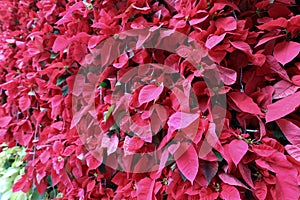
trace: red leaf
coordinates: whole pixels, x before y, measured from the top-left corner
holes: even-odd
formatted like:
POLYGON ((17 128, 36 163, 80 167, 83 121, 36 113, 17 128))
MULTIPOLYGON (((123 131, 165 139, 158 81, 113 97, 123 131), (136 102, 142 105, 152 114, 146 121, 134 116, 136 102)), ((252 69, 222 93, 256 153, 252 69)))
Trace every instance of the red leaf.
POLYGON ((115 62, 113 65, 114 67, 119 69, 127 65, 128 63, 128 57, 126 53, 122 54, 118 59, 118 62, 115 62))
POLYGON ((153 193, 155 181, 151 179, 146 177, 147 178, 145 178, 141 180, 137 183, 137 200, 152 200, 153 198, 153 193))
POLYGON ((253 101, 253 99, 248 96, 244 93, 240 92, 232 92, 228 94, 231 99, 232 99, 235 104, 241 111, 253 114, 261 114, 261 111, 257 104, 253 101))
POLYGON ((220 196, 222 199, 227 200, 239 200, 241 199, 240 196, 239 192, 235 187, 230 185, 225 184, 223 185, 222 186, 222 190, 220 196))
POLYGON ((177 112, 175 113, 169 117, 168 123, 167 123, 171 132, 175 131, 175 130, 187 128, 189 126, 195 121, 199 118, 199 114, 194 114, 179 112, 177 112))
POLYGON ((294 84, 298 86, 300 86, 300 75, 294 75, 292 78, 293 85, 294 84))
POLYGON ((28 176, 29 175, 25 174, 13 185, 12 191, 14 192, 23 191, 25 193, 27 193, 31 187, 31 183, 32 184, 29 180, 28 182, 28 176))
POLYGON ((61 114, 62 103, 63 99, 61 95, 54 95, 56 96, 52 97, 50 101, 51 101, 52 108, 51 115, 52 119, 55 119, 56 116, 61 114))
POLYGON ((73 153, 76 149, 77 148, 73 145, 71 145, 69 146, 64 149, 63 155, 62 153, 63 156, 67 156, 67 157, 73 154, 73 153))
POLYGON ((247 152, 248 150, 248 144, 242 140, 233 140, 229 145, 229 153, 232 159, 232 160, 235 164, 237 166, 240 161, 247 152))
POLYGON ((278 35, 267 37, 265 37, 259 40, 259 41, 255 47, 255 48, 263 44, 275 39, 285 36, 286 35, 280 34, 282 35, 278 35))
POLYGON ((298 92, 294 94, 278 101, 274 103, 267 106, 268 112, 267 110, 266 117, 266 122, 270 122, 281 118, 293 112, 299 107, 300 103, 299 98, 300 100, 300 92, 298 92))
POLYGON ((222 17, 224 18, 220 18, 216 20, 215 24, 218 29, 222 28, 223 29, 226 31, 231 31, 236 29, 237 27, 237 21, 232 17, 222 17))
POLYGON ((300 45, 299 43, 290 41, 290 42, 283 41, 283 42, 277 44, 274 48, 274 56, 278 62, 279 62, 283 65, 291 61, 299 54, 300 50, 300 45))
POLYGON ((248 165, 241 163, 239 163, 238 168, 241 175, 246 183, 252 188, 254 188, 254 187, 251 175, 251 171, 248 166, 248 165))
POLYGON ((215 175, 217 174, 218 170, 218 162, 216 161, 209 162, 207 161, 203 161, 205 162, 200 162, 200 168, 202 171, 202 172, 205 177, 207 182, 210 183, 210 182, 215 175))
POLYGON ((88 42, 88 48, 91 49, 92 49, 98 45, 101 41, 105 39, 105 37, 101 35, 101 36, 96 35, 96 36, 95 35, 91 36, 91 37, 88 42))
POLYGON ((39 158, 42 163, 44 164, 49 160, 50 156, 50 151, 49 150, 45 150, 47 151, 44 151, 40 154, 39 158))
POLYGON ((219 35, 210 35, 207 40, 205 44, 205 46, 209 49, 211 49, 221 42, 225 37, 226 35, 226 33, 222 33, 224 34, 217 36, 219 35))
POLYGON ((224 84, 229 85, 231 85, 235 83, 236 81, 237 75, 236 71, 235 71, 231 69, 220 66, 218 66, 219 71, 221 79, 224 83, 224 84))
POLYGON ((12 119, 12 117, 8 116, 4 116, 6 117, 1 117, 0 120, 0 127, 7 127, 10 122, 12 119))
POLYGON ((281 130, 284 134, 287 139, 288 139, 291 144, 296 145, 300 144, 300 127, 299 127, 290 121, 286 119, 280 119, 276 121, 276 122, 281 130))
POLYGON ((68 41, 65 37, 66 36, 58 36, 55 40, 54 45, 53 43, 52 49, 54 52, 58 52, 65 49, 68 45, 69 42, 68 41))
POLYGON ((233 41, 235 42, 230 42, 232 46, 239 50, 240 50, 246 53, 247 54, 252 54, 252 50, 250 46, 246 42, 240 41, 233 41))
POLYGON ((189 22, 190 25, 193 26, 200 23, 205 21, 209 16, 210 15, 207 15, 203 17, 198 19, 191 19, 189 22))
POLYGON ((273 20, 272 20, 268 22, 263 24, 264 25, 256 26, 261 30, 273 30, 277 28, 286 28, 288 22, 287 19, 280 17, 280 18, 273 20))
POLYGON ((254 189, 255 187, 254 193, 256 197, 260 200, 264 200, 266 199, 267 191, 267 187, 264 181, 256 181, 254 184, 254 189))
POLYGON ((148 85, 144 87, 143 87, 140 92, 139 95, 138 100, 140 104, 146 103, 156 99, 159 97, 163 90, 163 86, 148 85))
POLYGON ((300 146, 299 144, 297 145, 286 145, 285 148, 289 155, 299 162, 300 162, 300 146))
POLYGON ((299 186, 297 182, 296 173, 290 174, 291 173, 286 173, 282 172, 284 173, 277 174, 276 179, 275 190, 276 188, 276 195, 278 199, 293 199, 298 200, 300 196, 300 191, 299 186))
POLYGON ((219 138, 216 132, 216 125, 213 123, 209 123, 209 126, 207 132, 205 136, 205 139, 201 146, 200 150, 199 151, 199 158, 203 159, 212 151, 212 147, 213 148, 219 151, 223 151, 221 144, 219 140, 219 138))
POLYGON ((31 102, 29 97, 27 96, 29 95, 22 95, 19 99, 19 106, 22 112, 23 110, 23 112, 26 111, 30 106, 31 102))
POLYGON ((225 183, 230 185, 239 186, 247 189, 250 189, 246 186, 240 181, 235 177, 231 175, 223 173, 219 174, 220 179, 225 183))
POLYGON ((97 169, 95 168, 99 167, 102 162, 103 161, 101 161, 97 159, 93 156, 90 154, 89 153, 86 157, 86 161, 88 166, 90 170, 97 169))
POLYGON ((300 87, 296 86, 289 82, 285 80, 280 80, 282 81, 277 82, 274 86, 275 91, 273 95, 273 99, 280 99, 291 95, 295 93, 300 87))
POLYGON ((72 5, 67 11, 61 19, 56 22, 57 25, 59 25, 72 21, 73 19, 72 15, 74 11, 81 11, 85 6, 83 2, 81 1, 79 2, 78 2, 72 5))
POLYGON ((290 79, 285 69, 282 68, 279 64, 274 57, 270 56, 267 56, 267 62, 271 70, 272 70, 276 73, 282 78, 285 80, 290 81, 290 79))
POLYGON ((190 143, 190 145, 186 151, 177 159, 175 155, 176 162, 180 171, 192 184, 195 179, 198 171, 199 166, 198 157, 197 153, 194 147, 190 143))
POLYGON ((124 141, 123 146, 125 153, 126 154, 130 154, 134 153, 138 150, 144 145, 144 141, 138 137, 134 137, 130 138, 131 137, 126 136, 124 141))
POLYGON ((95 180, 90 181, 87 185, 87 192, 89 192, 93 190, 95 186, 96 183, 95 180))
POLYGON ((117 150, 119 141, 117 135, 115 134, 110 137, 106 134, 104 134, 102 138, 102 142, 101 146, 107 148, 107 155, 109 155, 113 153, 117 150))

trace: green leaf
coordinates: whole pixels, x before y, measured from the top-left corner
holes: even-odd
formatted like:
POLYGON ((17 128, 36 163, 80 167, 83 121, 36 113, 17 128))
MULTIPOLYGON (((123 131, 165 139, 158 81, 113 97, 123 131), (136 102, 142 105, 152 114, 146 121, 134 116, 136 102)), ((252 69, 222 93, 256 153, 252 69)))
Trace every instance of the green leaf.
POLYGON ((214 154, 217 156, 219 162, 221 162, 223 159, 222 155, 217 151, 218 150, 213 149, 214 154))
POLYGON ((1 185, 0 190, 0 194, 5 192, 9 190, 12 186, 12 184, 13 184, 11 179, 5 178, 0 178, 1 185))
POLYGON ((99 82, 99 87, 107 88, 108 84, 105 82, 101 82, 100 84, 99 82))
POLYGON ((15 192, 17 193, 13 193, 10 198, 10 200, 27 200, 27 195, 25 193, 21 192, 15 192))
POLYGON ((3 177, 5 178, 8 177, 14 176, 18 174, 19 170, 20 169, 14 168, 9 168, 5 173, 3 177))
POLYGON ((113 105, 107 109, 109 110, 107 111, 105 111, 104 114, 104 120, 102 121, 106 122, 109 117, 112 113, 114 109, 115 105, 113 105))
POLYGON ((61 75, 60 78, 59 76, 56 82, 57 87, 58 86, 64 83, 65 82, 67 77, 69 77, 69 75, 67 74, 63 74, 65 75, 61 75))
POLYGON ((170 167, 173 172, 176 167, 177 166, 175 162, 171 167, 170 167))
POLYGON ((50 186, 54 186, 52 184, 52 177, 51 176, 47 176, 46 179, 50 186))
POLYGON ((69 90, 69 89, 68 85, 64 85, 66 86, 63 86, 62 91, 62 96, 64 97, 68 94, 69 90))
POLYGON ((55 59, 58 55, 58 53, 51 52, 50 58, 53 59, 55 59))
POLYGON ((187 178, 180 172, 180 175, 183 181, 186 182, 187 178))
POLYGON ((41 194, 40 195, 35 187, 31 197, 31 200, 43 200, 44 196, 45 198, 45 193, 41 194))
POLYGON ((101 164, 98 168, 100 172, 100 173, 104 174, 106 172, 106 168, 104 164, 101 164))

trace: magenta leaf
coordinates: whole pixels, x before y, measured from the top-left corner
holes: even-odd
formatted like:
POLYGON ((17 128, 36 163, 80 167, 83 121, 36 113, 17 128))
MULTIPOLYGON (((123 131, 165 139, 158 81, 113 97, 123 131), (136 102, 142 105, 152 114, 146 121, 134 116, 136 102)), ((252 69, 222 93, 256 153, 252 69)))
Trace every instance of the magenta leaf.
POLYGON ((225 183, 230 185, 242 187, 246 189, 250 189, 235 177, 231 175, 223 173, 221 173, 220 175, 219 173, 219 178, 225 183))
POLYGON ((300 127, 290 121, 286 119, 278 119, 280 120, 276 120, 276 122, 281 130, 285 136, 289 141, 291 144, 295 145, 299 145, 300 143, 300 127))
POLYGON ((293 157, 296 161, 300 162, 300 144, 296 145, 287 145, 286 144, 285 149, 291 157, 293 157))
POLYGON ((225 37, 226 35, 226 33, 224 33, 218 36, 219 35, 213 35, 209 36, 205 44, 205 46, 209 49, 211 49, 221 42, 225 37))
POLYGON ((244 93, 240 92, 233 92, 229 93, 229 96, 233 101, 238 108, 242 111, 247 113, 256 114, 261 114, 261 111, 257 104, 253 101, 253 99, 248 96, 244 93))
POLYGON ((233 140, 229 145, 229 153, 232 159, 232 160, 235 164, 237 166, 238 164, 246 153, 247 153, 248 149, 248 144, 242 140, 233 140))
POLYGON ((279 99, 284 98, 293 94, 300 88, 299 86, 296 86, 289 82, 285 80, 282 80, 278 82, 274 85, 275 92, 274 90, 273 99, 279 99))
POLYGON ((220 196, 222 199, 227 200, 241 200, 239 192, 235 187, 230 185, 225 184, 223 185, 222 186, 222 190, 220 196))
POLYGON ((293 112, 299 107, 300 103, 299 98, 300 100, 300 92, 298 92, 278 101, 274 103, 267 106, 267 110, 268 110, 266 114, 266 122, 269 122, 274 121, 289 114, 293 112))
POLYGON ((190 145, 186 151, 176 160, 176 162, 180 171, 192 184, 195 179, 198 171, 199 166, 198 157, 197 153, 194 147, 190 143, 190 145))
POLYGON ((58 36, 55 40, 54 44, 53 45, 52 49, 54 52, 58 52, 65 49, 68 45, 68 40, 64 37, 66 36, 58 36))
POLYGON ((274 51, 274 56, 278 62, 279 62, 283 65, 284 65, 291 61, 299 54, 300 50, 300 45, 299 43, 290 41, 291 42, 284 42, 286 41, 279 43, 275 46, 274 51))
POLYGON ((158 98, 162 92, 163 90, 163 86, 147 85, 142 88, 139 94, 138 100, 140 104, 147 103, 158 98))

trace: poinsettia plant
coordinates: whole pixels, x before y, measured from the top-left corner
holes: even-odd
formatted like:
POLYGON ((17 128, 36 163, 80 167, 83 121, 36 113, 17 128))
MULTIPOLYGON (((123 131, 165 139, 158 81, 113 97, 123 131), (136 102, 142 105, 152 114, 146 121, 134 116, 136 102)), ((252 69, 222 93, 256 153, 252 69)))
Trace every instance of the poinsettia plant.
POLYGON ((25 172, 13 185, 12 192, 26 192, 35 188, 35 198, 78 199, 286 199, 297 200, 300 196, 300 42, 300 26, 299 3, 292 0, 129 0, 42 0, 1 0, 0 5, 0 89, 1 95, 0 118, 0 144, 7 144, 8 148, 26 149, 24 158, 25 172))

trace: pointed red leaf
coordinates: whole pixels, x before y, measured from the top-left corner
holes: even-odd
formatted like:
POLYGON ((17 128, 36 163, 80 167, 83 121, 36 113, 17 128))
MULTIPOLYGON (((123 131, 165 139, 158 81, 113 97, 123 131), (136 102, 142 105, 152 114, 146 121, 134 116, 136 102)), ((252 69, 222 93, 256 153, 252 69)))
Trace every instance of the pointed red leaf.
POLYGON ((31 102, 29 97, 27 96, 29 95, 22 95, 19 99, 19 106, 22 112, 23 110, 23 112, 26 111, 30 106, 31 102))
POLYGON ((234 18, 229 16, 230 17, 225 17, 217 19, 215 23, 216 27, 220 29, 221 28, 225 30, 226 31, 231 31, 236 29, 237 27, 237 22, 234 18))
POLYGON ((268 191, 267 188, 266 183, 263 181, 256 181, 254 184, 254 189, 255 187, 254 193, 256 197, 260 200, 264 200, 266 199, 267 191, 268 191))
POLYGON ((284 41, 284 42, 279 43, 275 46, 274 51, 274 56, 278 62, 279 62, 283 65, 284 65, 291 61, 299 54, 300 50, 300 44, 296 42, 291 42, 293 41, 288 42, 284 41))
POLYGON ((251 176, 252 174, 251 175, 251 171, 248 166, 248 165, 241 163, 239 163, 238 168, 241 175, 246 183, 252 188, 254 188, 253 181, 251 176))
POLYGON ((65 49, 68 45, 69 42, 68 41, 65 37, 66 36, 58 36, 55 40, 53 46, 52 45, 52 49, 54 52, 58 52, 65 49))
POLYGON ((186 128, 187 127, 191 125, 192 125, 193 122, 199 118, 199 114, 194 114, 179 112, 177 112, 170 116, 167 124, 168 124, 170 130, 173 131, 180 129, 186 128))
POLYGON ((288 22, 287 19, 281 17, 279 18, 278 18, 274 20, 272 20, 259 26, 256 26, 261 30, 273 30, 277 28, 284 28, 286 27, 288 22))
POLYGON ((219 35, 213 35, 209 36, 205 44, 205 46, 209 49, 211 49, 221 42, 225 37, 226 35, 226 33, 222 33, 224 34, 217 36, 219 35))
POLYGON ((286 35, 280 34, 282 35, 278 35, 267 37, 265 37, 259 40, 259 41, 255 47, 255 48, 272 40, 285 36, 286 35))
POLYGON ((270 122, 281 118, 295 111, 300 105, 300 92, 298 92, 278 101, 274 103, 267 106, 267 110, 268 110, 266 114, 266 122, 270 122))
POLYGON ((7 127, 8 125, 12 119, 12 117, 8 116, 4 116, 6 117, 0 117, 0 127, 7 127))
POLYGON ((235 164, 237 166, 240 161, 247 152, 248 150, 248 144, 242 140, 233 140, 229 145, 229 153, 232 159, 232 160, 235 164))
POLYGON ((125 153, 126 154, 130 154, 134 153, 138 150, 144 145, 144 141, 138 137, 135 137, 135 136, 131 138, 132 137, 126 136, 124 141, 123 146, 125 153))
POLYGON ((276 121, 276 122, 283 133, 287 139, 288 139, 291 144, 296 145, 300 144, 300 127, 290 121, 286 119, 280 119, 276 121))
POLYGON ((220 196, 222 199, 227 200, 239 200, 241 199, 240 196, 239 192, 235 187, 230 185, 225 184, 223 185, 222 186, 222 190, 220 196))
POLYGON ((147 85, 142 88, 139 94, 138 100, 140 104, 146 103, 156 99, 159 97, 163 90, 163 86, 147 85))
POLYGON ((24 191, 22 192, 27 193, 31 187, 31 183, 32 184, 28 179, 28 175, 26 174, 24 174, 13 186, 12 190, 13 192, 24 191))
POLYGON ((223 84, 230 85, 231 85, 235 83, 236 81, 237 75, 236 71, 235 71, 231 69, 220 66, 218 66, 218 69, 220 74, 221 80, 225 83, 223 84))
POLYGON ((257 104, 253 101, 253 99, 248 96, 244 93, 240 92, 231 92, 230 94, 229 92, 229 97, 232 99, 235 104, 241 111, 253 114, 261 114, 261 111, 257 104))
POLYGON ((219 178, 225 183, 230 185, 239 186, 244 188, 249 189, 248 187, 244 185, 244 184, 235 177, 231 175, 223 173, 221 173, 220 175, 219 173, 219 178))
POLYGON ((289 155, 299 162, 300 162, 300 144, 296 145, 286 145, 285 148, 289 155))
POLYGON ((190 145, 186 151, 176 160, 176 162, 180 171, 192 184, 195 179, 198 171, 199 166, 198 157, 197 153, 194 147, 190 143, 190 145))
POLYGON ((284 80, 280 80, 282 81, 277 82, 274 86, 275 91, 273 95, 273 99, 280 99, 291 95, 295 93, 300 87, 296 86, 289 82, 284 80))
POLYGON ((155 181, 147 177, 145 178, 144 178, 137 183, 137 200, 152 200, 153 198, 153 193, 155 181))
POLYGON ((86 161, 89 168, 91 170, 95 169, 101 165, 102 161, 99 160, 94 157, 93 155, 89 154, 86 156, 86 161))

